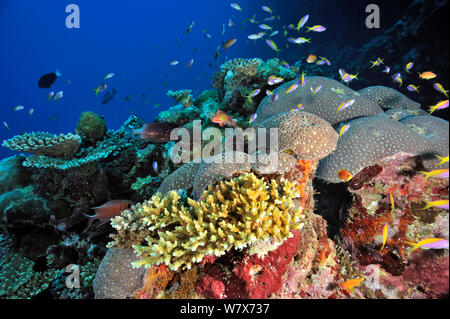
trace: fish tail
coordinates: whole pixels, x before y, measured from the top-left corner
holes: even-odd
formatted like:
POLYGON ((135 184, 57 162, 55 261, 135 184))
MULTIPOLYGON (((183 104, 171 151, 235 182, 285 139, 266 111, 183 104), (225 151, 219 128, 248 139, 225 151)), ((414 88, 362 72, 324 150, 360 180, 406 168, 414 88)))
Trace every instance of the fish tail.
POLYGON ((98 87, 97 89, 94 89, 92 90, 96 92, 96 95, 98 95, 99 91, 98 87))
POLYGON ((307 29, 306 33, 311 31, 313 28, 311 27, 307 27, 308 31, 307 29))
POLYGON ((426 203, 425 207, 422 208, 422 210, 424 210, 432 207, 432 206, 431 202, 424 200, 425 204, 426 203))
POLYGON ((429 113, 430 111, 430 115, 431 114, 438 108, 435 106, 430 106, 429 113))
POLYGON ((430 173, 429 172, 421 171, 419 172, 423 174, 427 177, 425 177, 426 181, 430 176, 430 173))
POLYGON ((412 246, 412 248, 410 252, 414 251, 415 250, 420 247, 417 243, 412 242, 402 241, 405 243, 412 246))

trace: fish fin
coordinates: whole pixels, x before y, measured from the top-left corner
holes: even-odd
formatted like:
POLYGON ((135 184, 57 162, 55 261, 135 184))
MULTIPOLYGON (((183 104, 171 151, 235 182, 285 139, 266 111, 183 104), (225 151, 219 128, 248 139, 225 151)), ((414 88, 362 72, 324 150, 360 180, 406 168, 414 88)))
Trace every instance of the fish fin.
POLYGON ((425 175, 426 177, 425 176, 426 181, 430 176, 430 173, 423 171, 418 171, 421 173, 425 175))

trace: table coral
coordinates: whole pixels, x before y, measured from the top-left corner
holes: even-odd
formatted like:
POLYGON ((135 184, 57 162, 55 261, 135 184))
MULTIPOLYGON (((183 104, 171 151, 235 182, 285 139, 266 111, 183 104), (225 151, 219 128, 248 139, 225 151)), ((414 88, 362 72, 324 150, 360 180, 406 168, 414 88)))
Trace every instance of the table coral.
POLYGON ((55 135, 45 132, 33 132, 31 133, 24 133, 24 134, 15 136, 8 140, 3 141, 2 146, 9 148, 16 151, 39 155, 69 159, 78 151, 81 143, 81 138, 79 135, 70 133, 66 134, 55 135))

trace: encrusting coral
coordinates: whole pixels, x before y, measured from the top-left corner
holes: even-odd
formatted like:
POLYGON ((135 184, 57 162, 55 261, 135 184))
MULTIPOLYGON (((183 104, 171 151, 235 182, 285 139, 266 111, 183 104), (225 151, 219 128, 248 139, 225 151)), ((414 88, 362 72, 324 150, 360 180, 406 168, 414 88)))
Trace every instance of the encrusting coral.
POLYGON ((30 133, 25 133, 21 135, 14 136, 13 138, 3 141, 2 146, 9 148, 16 151, 46 156, 68 159, 72 157, 79 149, 81 142, 81 138, 79 135, 70 133, 66 134, 55 135, 45 132, 34 132, 30 133))
POLYGON ((88 141, 94 145, 99 141, 103 139, 106 133, 107 129, 106 123, 103 117, 91 111, 88 111, 81 114, 76 127, 75 132, 81 135, 84 139, 88 141))
POLYGON ((279 184, 273 180, 269 183, 251 173, 242 175, 227 181, 220 182, 216 187, 210 186, 199 202, 187 198, 187 205, 181 201, 181 197, 174 191, 163 197, 158 193, 149 201, 133 206, 131 211, 126 211, 111 221, 113 226, 120 234, 112 236, 114 240, 109 246, 118 245, 123 247, 124 243, 133 244, 134 251, 142 258, 133 264, 138 267, 143 265, 149 267, 163 263, 173 270, 188 269, 194 264, 201 262, 204 257, 213 255, 221 256, 233 247, 241 249, 258 240, 270 237, 283 241, 292 236, 291 231, 302 227, 302 206, 294 208, 294 199, 300 195, 294 184, 282 179, 279 184), (145 245, 138 244, 136 238, 120 238, 130 233, 125 229, 130 229, 134 234, 141 233, 140 237, 146 241, 145 245))

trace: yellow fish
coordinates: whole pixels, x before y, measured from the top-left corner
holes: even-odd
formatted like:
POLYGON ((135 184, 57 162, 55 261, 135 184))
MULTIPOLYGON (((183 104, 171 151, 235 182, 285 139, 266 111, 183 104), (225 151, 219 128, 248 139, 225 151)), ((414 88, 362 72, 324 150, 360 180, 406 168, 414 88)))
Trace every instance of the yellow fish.
POLYGON ((449 176, 449 169, 437 169, 439 170, 434 170, 430 172, 420 171, 420 173, 424 174, 426 177, 427 180, 429 177, 442 178, 448 178, 449 176))
POLYGON ((423 208, 421 209, 424 210, 433 207, 449 210, 449 200, 442 200, 430 202, 425 200, 424 201, 426 204, 427 205, 423 208))
POLYGON ((437 249, 448 248, 448 240, 441 238, 429 238, 418 242, 418 243, 409 242, 403 241, 406 243, 410 245, 412 245, 412 249, 409 251, 411 252, 419 248, 432 249, 437 249))
MULTIPOLYGON (((383 241, 382 246, 380 250, 380 252, 382 251, 385 246, 387 240, 388 232, 388 226, 386 222, 383 228, 383 241)), ((391 198, 392 200, 392 195, 391 198)))

